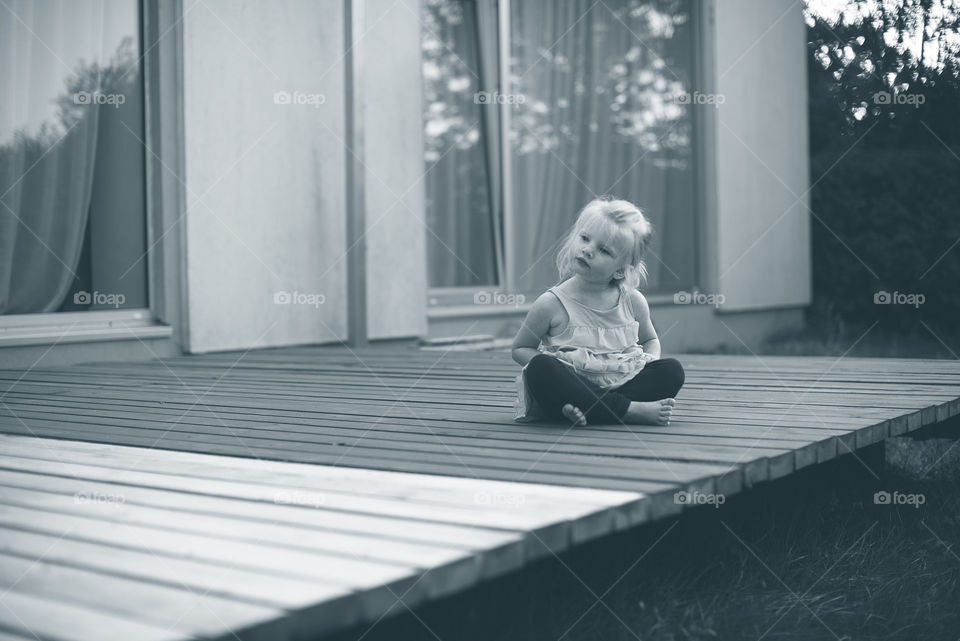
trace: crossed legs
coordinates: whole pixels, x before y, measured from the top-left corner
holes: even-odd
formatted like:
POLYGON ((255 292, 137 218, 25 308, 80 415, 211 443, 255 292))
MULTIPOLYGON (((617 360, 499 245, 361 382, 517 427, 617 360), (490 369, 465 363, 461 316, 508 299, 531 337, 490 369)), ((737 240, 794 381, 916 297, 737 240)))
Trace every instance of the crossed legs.
POLYGON ((684 370, 677 360, 670 358, 650 362, 632 379, 620 387, 604 390, 581 377, 551 355, 539 354, 528 363, 525 376, 532 395, 548 417, 556 419, 566 419, 575 424, 619 424, 623 423, 668 424, 674 404, 673 398, 684 383, 684 370))

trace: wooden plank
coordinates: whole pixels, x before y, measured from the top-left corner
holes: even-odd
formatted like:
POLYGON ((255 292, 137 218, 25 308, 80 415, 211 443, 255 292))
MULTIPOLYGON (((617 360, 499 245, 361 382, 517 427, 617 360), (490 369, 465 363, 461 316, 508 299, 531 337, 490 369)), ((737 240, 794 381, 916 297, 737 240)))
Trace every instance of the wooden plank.
MULTIPOLYGON (((346 612, 350 609, 344 598, 353 594, 349 588, 324 584, 319 582, 261 572, 257 570, 214 563, 201 559, 162 557, 148 550, 117 547, 107 543, 74 539, 69 536, 69 530, 58 529, 45 533, 36 529, 22 530, 0 523, 0 552, 36 559, 42 558, 56 563, 174 587, 181 587, 241 602, 272 608, 300 610, 322 603, 330 603, 333 608, 346 612)), ((359 618, 359 608, 354 609, 352 622, 359 618)))
POLYGON ((185 641, 183 636, 162 627, 131 620, 117 615, 81 606, 67 604, 43 597, 25 593, 15 587, 6 591, 3 597, 3 605, 0 609, 0 627, 32 639, 64 641, 185 641))
POLYGON ((95 611, 104 611, 123 618, 153 625, 185 638, 194 636, 205 637, 231 635, 236 631, 245 630, 244 638, 267 640, 288 634, 284 611, 178 588, 56 564, 42 558, 28 558, 0 553, 0 590, 15 589, 19 592, 95 611))
POLYGON ((228 533, 211 533, 203 535, 172 529, 168 526, 138 525, 136 519, 122 520, 138 510, 129 506, 88 503, 83 513, 70 509, 76 507, 73 497, 8 487, 3 487, 1 496, 0 513, 5 524, 20 529, 35 529, 47 533, 68 530, 72 537, 153 552, 158 555, 180 558, 203 558, 231 565, 347 587, 357 590, 395 584, 398 589, 406 589, 415 568, 391 563, 364 561, 311 550, 296 550, 231 538, 228 533))

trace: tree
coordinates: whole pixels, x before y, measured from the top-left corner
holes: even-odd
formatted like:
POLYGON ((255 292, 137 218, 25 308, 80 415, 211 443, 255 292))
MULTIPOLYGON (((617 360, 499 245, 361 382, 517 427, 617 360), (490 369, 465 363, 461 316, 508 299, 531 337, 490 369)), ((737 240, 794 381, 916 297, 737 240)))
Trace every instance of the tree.
POLYGON ((812 124, 811 149, 814 153, 836 144, 847 136, 857 137, 871 129, 870 142, 877 144, 915 145, 917 141, 936 144, 928 128, 949 145, 960 141, 960 131, 955 115, 960 96, 960 2, 952 0, 811 0, 805 11, 808 26, 810 62, 810 115, 812 124))

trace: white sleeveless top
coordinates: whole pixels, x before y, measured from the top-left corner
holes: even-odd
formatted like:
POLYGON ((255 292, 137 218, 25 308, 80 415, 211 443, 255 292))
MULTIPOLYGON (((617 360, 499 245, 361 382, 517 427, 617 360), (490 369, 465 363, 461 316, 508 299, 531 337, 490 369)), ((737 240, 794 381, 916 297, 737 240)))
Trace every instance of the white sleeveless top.
MULTIPOLYGON (((544 336, 538 350, 552 355, 571 367, 575 372, 603 389, 615 388, 632 379, 644 366, 648 359, 638 341, 639 323, 630 310, 625 293, 621 288, 617 304, 608 310, 598 310, 587 306, 555 287, 548 290, 558 298, 568 314, 569 322, 563 331, 554 336, 544 336)), ((538 418, 539 413, 527 388, 522 373, 517 377, 516 420, 538 418)))

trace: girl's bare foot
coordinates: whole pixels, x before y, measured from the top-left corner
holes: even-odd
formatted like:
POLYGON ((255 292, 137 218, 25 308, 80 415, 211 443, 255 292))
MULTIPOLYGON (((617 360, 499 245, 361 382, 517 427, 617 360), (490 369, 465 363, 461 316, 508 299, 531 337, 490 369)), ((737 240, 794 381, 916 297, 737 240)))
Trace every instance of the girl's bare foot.
POLYGON ((567 404, 563 406, 562 411, 563 415, 575 426, 584 426, 587 424, 585 416, 581 410, 571 404, 567 404))
POLYGON ((658 401, 644 402, 632 401, 623 419, 624 423, 628 423, 648 425, 668 425, 671 417, 672 411, 675 405, 675 400, 671 398, 658 401))

